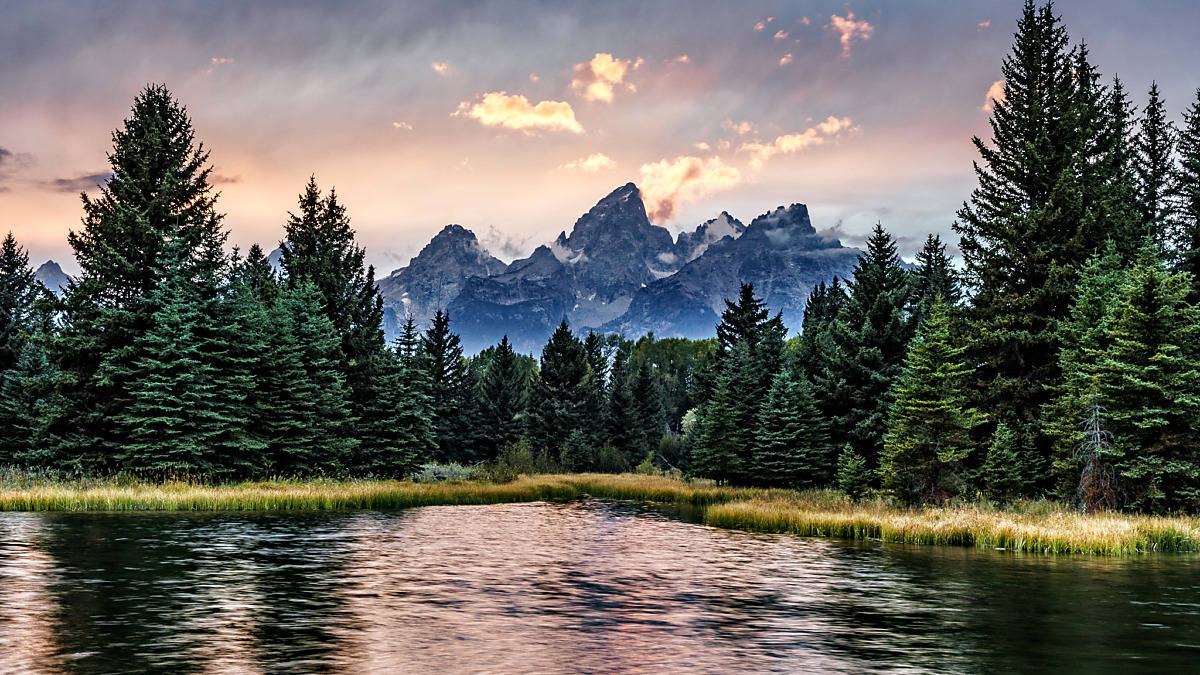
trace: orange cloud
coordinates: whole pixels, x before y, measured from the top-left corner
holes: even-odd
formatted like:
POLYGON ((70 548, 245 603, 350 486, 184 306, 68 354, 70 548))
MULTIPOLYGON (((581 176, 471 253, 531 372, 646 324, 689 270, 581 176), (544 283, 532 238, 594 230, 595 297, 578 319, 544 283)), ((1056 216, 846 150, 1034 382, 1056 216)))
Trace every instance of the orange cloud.
POLYGON ((1004 90, 1005 80, 996 80, 989 88, 985 96, 985 102, 981 109, 985 112, 992 113, 995 103, 1003 104, 1006 99, 1004 90))
POLYGON ((235 59, 231 57, 211 57, 211 65, 220 65, 231 64, 235 62, 235 59))
POLYGON ((722 124, 723 128, 739 135, 745 135, 756 131, 756 127, 752 122, 745 120, 736 123, 731 119, 726 119, 722 124))
POLYGON ((840 34, 840 41, 843 52, 843 57, 849 57, 852 43, 856 40, 869 40, 874 31, 874 27, 865 20, 856 21, 854 12, 848 12, 846 17, 841 17, 835 14, 831 18, 829 28, 840 34))
POLYGON ((529 78, 530 82, 538 82, 540 79, 538 75, 534 73, 530 73, 529 78))
POLYGON ((754 29, 756 32, 760 32, 765 29, 767 25, 773 21, 773 17, 767 17, 766 19, 755 24, 754 29))
POLYGON ((786 39, 789 35, 789 33, 782 30, 780 30, 772 37, 776 40, 786 39))
POLYGON ((614 86, 622 84, 631 91, 637 91, 634 86, 624 81, 627 73, 640 67, 644 61, 640 58, 635 60, 614 58, 610 53, 598 53, 589 61, 576 64, 574 68, 574 77, 570 86, 575 89, 583 89, 585 98, 590 101, 612 102, 614 86))
POLYGON ((392 124, 393 128, 409 131, 413 130, 413 126, 409 123, 402 121, 393 121, 392 124))
POLYGON ((839 118, 831 116, 825 120, 801 132, 779 136, 769 143, 753 142, 743 144, 739 150, 753 153, 750 162, 752 167, 759 168, 772 157, 779 154, 792 154, 816 145, 822 145, 827 139, 835 137, 843 131, 852 128, 852 120, 847 117, 839 118))
POLYGON ((476 102, 462 102, 451 116, 463 116, 478 120, 481 124, 491 127, 501 127, 531 133, 538 130, 563 130, 582 134, 583 129, 576 119, 574 112, 569 103, 560 101, 542 101, 532 105, 524 95, 509 95, 504 91, 484 93, 476 102))
POLYGON ((448 62, 433 62, 431 65, 432 69, 440 75, 444 75, 448 73, 450 68, 448 62))
POLYGON ((687 64, 690 63, 690 59, 687 54, 683 54, 672 60, 677 63, 687 64))
POLYGON ((793 62, 793 55, 790 53, 786 53, 779 61, 779 65, 784 66, 789 64, 793 62))
POLYGON ((979 30, 986 29, 990 27, 990 19, 978 23, 977 25, 979 30))
POLYGON ((810 17, 804 16, 800 19, 800 23, 803 25, 810 25, 811 22, 809 18, 810 17))
POLYGON ((578 159, 565 164, 560 168, 573 169, 578 169, 590 173, 595 173, 601 170, 614 168, 616 165, 615 161, 602 153, 594 153, 584 158, 578 159))
POLYGON ((639 185, 648 208, 648 215, 657 222, 668 222, 673 218, 680 203, 694 200, 712 193, 733 187, 741 181, 741 174, 737 169, 723 164, 719 157, 704 159, 693 156, 682 156, 667 160, 642 165, 640 169, 641 178, 639 185))

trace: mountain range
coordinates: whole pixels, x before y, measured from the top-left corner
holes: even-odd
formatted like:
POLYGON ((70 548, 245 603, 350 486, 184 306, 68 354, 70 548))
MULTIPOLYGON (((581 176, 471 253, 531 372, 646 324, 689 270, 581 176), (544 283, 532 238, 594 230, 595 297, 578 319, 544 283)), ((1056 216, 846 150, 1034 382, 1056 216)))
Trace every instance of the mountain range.
POLYGON ((778 311, 792 331, 799 327, 806 298, 817 283, 849 275, 860 252, 814 230, 805 204, 782 206, 756 217, 747 225, 725 212, 673 238, 667 229, 650 222, 638 187, 631 182, 609 193, 554 240, 535 249, 529 256, 506 264, 489 253, 471 231, 457 224, 445 226, 408 264, 377 281, 386 305, 385 330, 391 338, 405 315, 424 325, 438 308, 447 310, 467 352, 479 351, 507 335, 519 352, 536 353, 564 317, 576 332, 591 329, 634 337, 651 332, 660 337, 711 338, 726 298, 736 297, 740 283, 751 282, 773 312, 778 311))

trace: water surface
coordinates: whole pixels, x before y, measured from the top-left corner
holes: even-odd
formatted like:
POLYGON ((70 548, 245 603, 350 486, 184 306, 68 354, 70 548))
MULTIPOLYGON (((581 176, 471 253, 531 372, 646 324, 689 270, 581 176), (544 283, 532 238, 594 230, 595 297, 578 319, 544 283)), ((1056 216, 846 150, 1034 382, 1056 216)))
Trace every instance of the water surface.
POLYGON ((711 529, 651 507, 591 500, 571 503, 422 508, 395 512, 287 514, 0 514, 0 671, 7 672, 385 672, 733 672, 738 671, 927 672, 1180 672, 1200 668, 1200 559, 1194 556, 1115 558, 1056 557, 969 549, 844 542, 711 529))

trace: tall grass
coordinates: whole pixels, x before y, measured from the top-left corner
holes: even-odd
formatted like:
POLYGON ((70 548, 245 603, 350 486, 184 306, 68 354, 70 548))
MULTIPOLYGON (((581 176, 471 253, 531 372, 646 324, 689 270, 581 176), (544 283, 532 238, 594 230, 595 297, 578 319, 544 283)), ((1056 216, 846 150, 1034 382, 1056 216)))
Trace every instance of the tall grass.
POLYGON ((474 481, 419 483, 403 481, 271 481, 218 485, 204 485, 179 482, 156 484, 122 480, 65 481, 46 477, 0 476, 0 511, 248 511, 390 509, 432 505, 464 505, 576 499, 584 495, 612 499, 689 504, 699 508, 706 524, 740 530, 921 544, 960 545, 1033 552, 1120 555, 1137 553, 1200 551, 1200 519, 1193 517, 1156 517, 1115 514, 1084 515, 1052 504, 1038 504, 1000 510, 981 505, 904 510, 879 502, 857 503, 834 491, 794 491, 732 488, 645 475, 572 474, 524 476, 505 484, 474 481))

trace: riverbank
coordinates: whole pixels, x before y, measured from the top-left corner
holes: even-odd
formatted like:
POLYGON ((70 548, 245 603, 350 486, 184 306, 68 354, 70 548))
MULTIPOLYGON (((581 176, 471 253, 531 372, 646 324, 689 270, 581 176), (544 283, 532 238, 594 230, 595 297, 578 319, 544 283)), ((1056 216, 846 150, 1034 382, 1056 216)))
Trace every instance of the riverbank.
POLYGON ((1157 517, 1116 514, 1085 515, 1041 502, 1003 510, 980 505, 905 510, 879 502, 855 503, 832 491, 803 492, 720 487, 642 475, 577 474, 524 476, 508 483, 463 482, 421 483, 394 481, 273 481, 210 486, 181 483, 158 484, 89 482, 79 483, 48 482, 0 488, 0 511, 248 511, 390 509, 437 505, 469 505, 575 499, 588 495, 599 498, 689 504, 700 508, 705 523, 719 527, 761 532, 922 544, 971 546, 1030 552, 1117 555, 1152 552, 1200 552, 1200 519, 1193 517, 1157 517))

